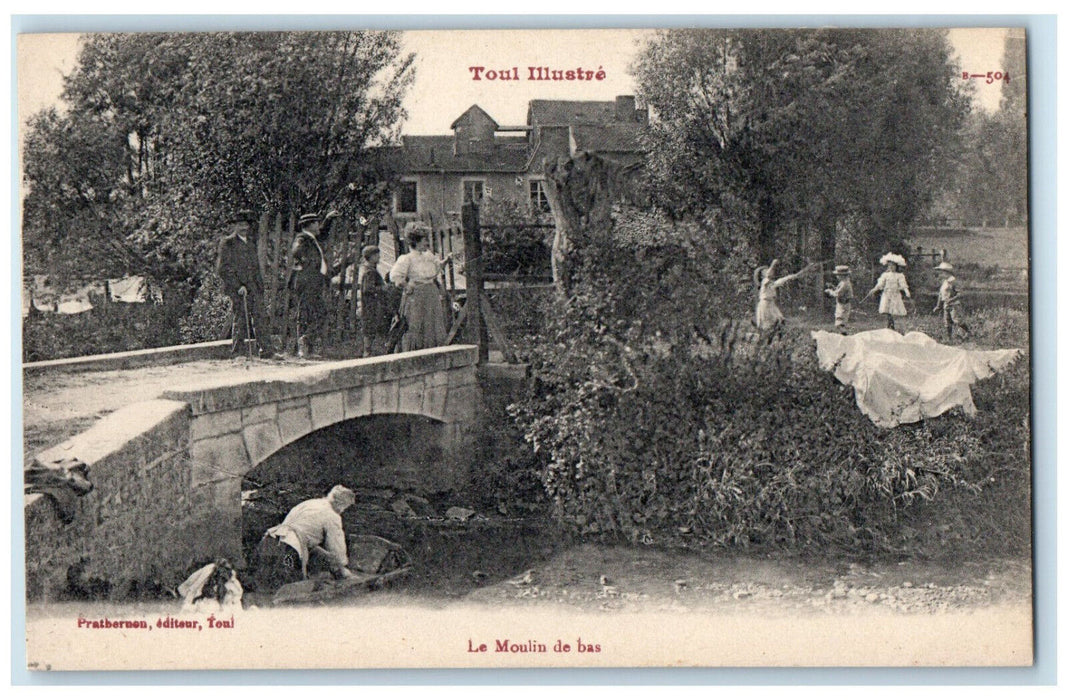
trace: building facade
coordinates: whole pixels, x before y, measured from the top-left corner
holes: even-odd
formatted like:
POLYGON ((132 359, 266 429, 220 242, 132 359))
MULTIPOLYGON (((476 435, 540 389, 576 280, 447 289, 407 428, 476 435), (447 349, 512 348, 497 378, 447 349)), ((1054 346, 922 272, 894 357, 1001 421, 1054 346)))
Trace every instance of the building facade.
POLYGON ((509 200, 532 211, 549 211, 543 183, 546 164, 582 151, 600 153, 628 162, 640 160, 642 151, 639 136, 647 121, 647 110, 637 108, 634 96, 619 96, 613 101, 530 100, 525 125, 501 125, 477 105, 473 105, 452 122, 452 134, 429 136, 404 136, 395 153, 395 166, 399 176, 393 198, 393 215, 400 225, 414 219, 430 220, 436 225, 458 220, 463 202, 481 203, 487 198, 498 201, 509 200))

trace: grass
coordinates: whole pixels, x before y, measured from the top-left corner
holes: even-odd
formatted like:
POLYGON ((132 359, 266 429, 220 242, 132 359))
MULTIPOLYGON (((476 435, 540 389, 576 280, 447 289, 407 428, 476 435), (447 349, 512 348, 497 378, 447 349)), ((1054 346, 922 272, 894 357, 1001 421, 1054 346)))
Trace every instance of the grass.
POLYGON ((922 246, 925 251, 947 250, 947 259, 954 263, 970 263, 984 267, 1013 268, 1026 268, 1028 264, 1028 236, 1026 227, 1011 227, 1000 229, 969 229, 957 231, 924 231, 913 236, 911 241, 914 246, 922 246))

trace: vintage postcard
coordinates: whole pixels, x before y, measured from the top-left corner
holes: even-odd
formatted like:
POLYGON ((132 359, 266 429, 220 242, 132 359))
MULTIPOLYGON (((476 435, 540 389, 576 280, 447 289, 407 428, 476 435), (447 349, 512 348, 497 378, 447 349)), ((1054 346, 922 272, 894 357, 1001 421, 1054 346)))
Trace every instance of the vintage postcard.
POLYGON ((1028 36, 1023 28, 863 28, 783 28, 19 34, 17 52, 22 272, 23 453, 27 667, 32 670, 569 667, 1029 666, 1033 663, 1032 506, 1032 465, 1031 220, 1028 204, 1028 36))

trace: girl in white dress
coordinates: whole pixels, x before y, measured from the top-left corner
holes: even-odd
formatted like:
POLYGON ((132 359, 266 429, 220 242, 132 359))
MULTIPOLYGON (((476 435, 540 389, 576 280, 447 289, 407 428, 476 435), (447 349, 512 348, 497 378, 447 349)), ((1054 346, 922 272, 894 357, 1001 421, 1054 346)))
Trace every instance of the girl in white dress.
POLYGON ((899 270, 907 265, 902 256, 892 253, 887 253, 879 261, 887 267, 878 279, 875 286, 865 295, 865 300, 871 296, 877 291, 881 291, 879 307, 878 312, 886 317, 887 328, 895 329, 895 316, 902 317, 908 315, 902 297, 912 299, 905 276, 899 270))
POLYGON ((768 267, 756 270, 755 279, 759 286, 758 303, 756 309, 756 326, 762 330, 771 330, 785 322, 785 318, 777 304, 777 290, 784 284, 801 276, 816 265, 812 263, 796 273, 776 279, 775 275, 777 271, 778 259, 774 259, 768 267))

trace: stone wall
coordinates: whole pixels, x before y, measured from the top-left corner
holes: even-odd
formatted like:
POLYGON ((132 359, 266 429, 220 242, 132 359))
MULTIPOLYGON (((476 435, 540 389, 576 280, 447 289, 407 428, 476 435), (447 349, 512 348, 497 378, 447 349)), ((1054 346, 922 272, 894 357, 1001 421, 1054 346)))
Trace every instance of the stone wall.
POLYGON ((174 587, 199 558, 199 542, 209 534, 199 525, 211 503, 204 492, 191 487, 188 459, 190 414, 186 403, 158 400, 131 405, 108 416, 87 431, 36 457, 43 465, 74 457, 88 464, 93 491, 78 499, 74 522, 64 526, 56 516, 51 498, 30 494, 26 500, 26 576, 28 597, 49 599, 68 588, 68 573, 85 594, 124 597, 143 584, 174 587))

